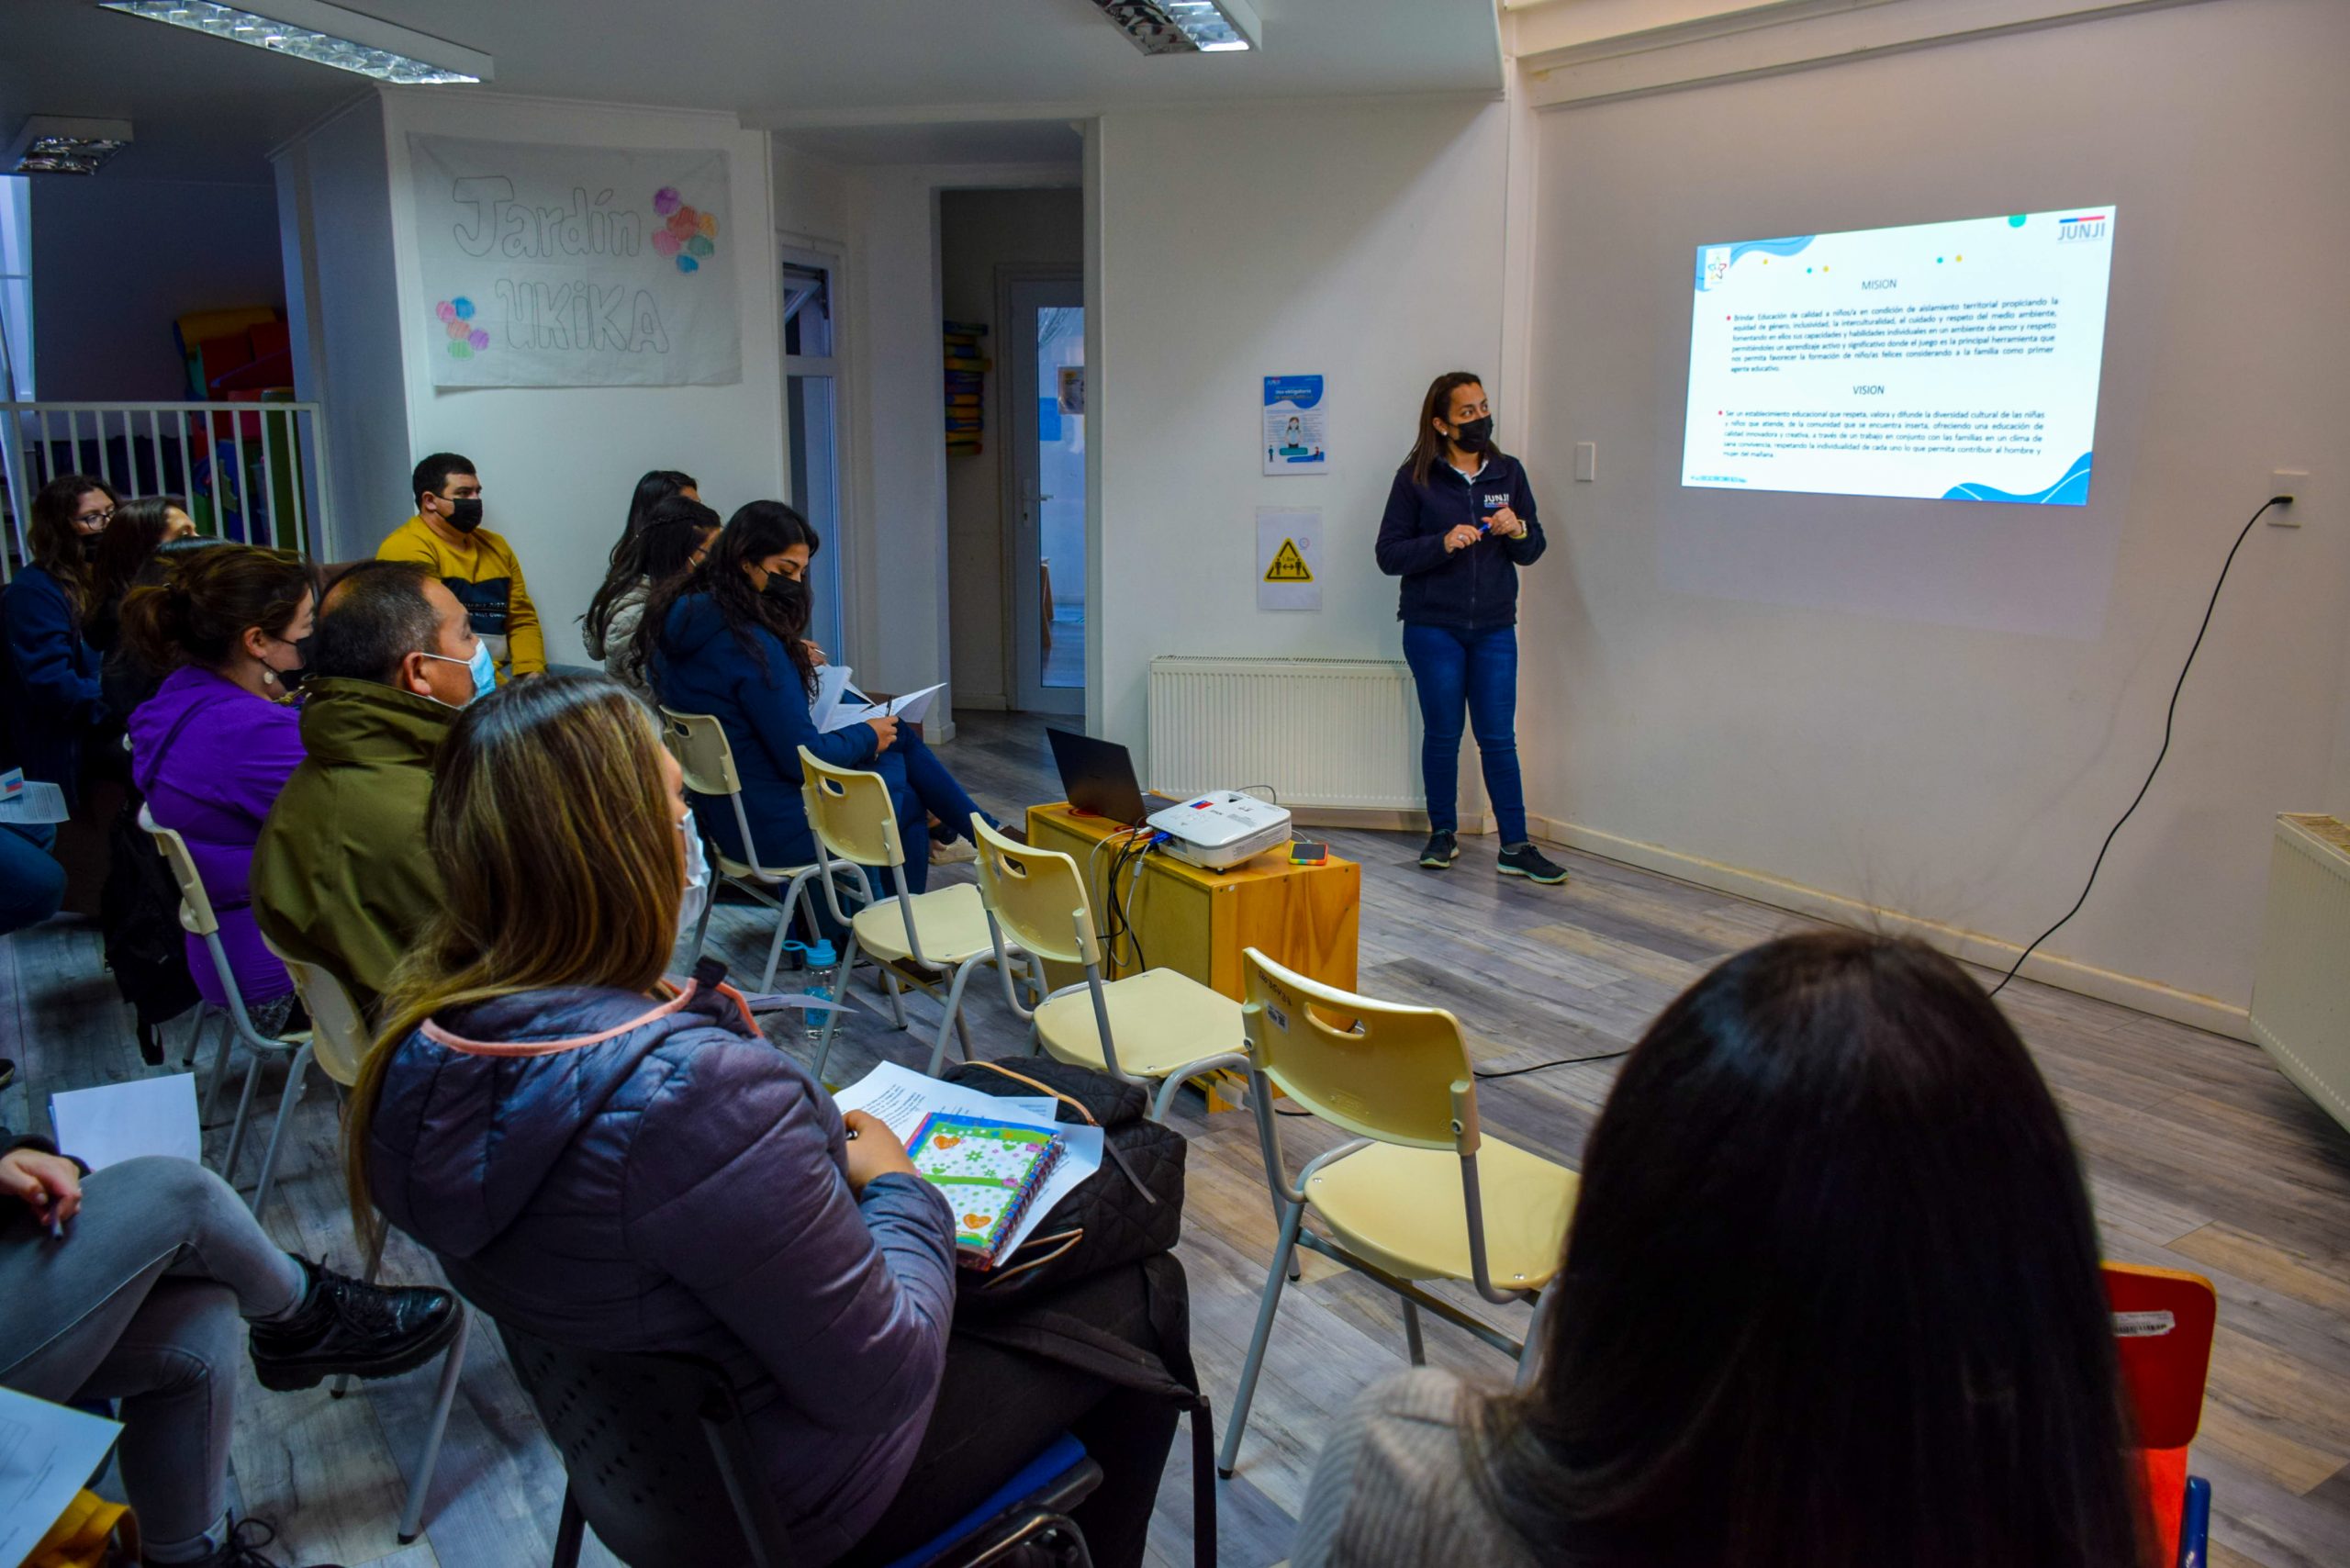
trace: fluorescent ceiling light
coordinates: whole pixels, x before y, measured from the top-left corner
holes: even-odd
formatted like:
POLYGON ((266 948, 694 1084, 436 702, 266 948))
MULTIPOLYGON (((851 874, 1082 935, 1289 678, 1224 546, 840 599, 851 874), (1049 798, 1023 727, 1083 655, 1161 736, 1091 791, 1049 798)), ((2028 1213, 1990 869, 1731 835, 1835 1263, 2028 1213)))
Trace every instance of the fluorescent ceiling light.
POLYGON ((132 140, 132 127, 129 121, 46 116, 29 116, 5 154, 5 167, 17 174, 93 174, 132 140))
POLYGON ((399 84, 475 84, 491 78, 493 62, 488 55, 366 17, 320 0, 255 0, 267 7, 268 15, 203 0, 99 0, 99 7, 161 22, 399 84))
POLYGON ((1250 50, 1261 43, 1261 24, 1248 0, 1092 0, 1102 13, 1147 55, 1250 50))

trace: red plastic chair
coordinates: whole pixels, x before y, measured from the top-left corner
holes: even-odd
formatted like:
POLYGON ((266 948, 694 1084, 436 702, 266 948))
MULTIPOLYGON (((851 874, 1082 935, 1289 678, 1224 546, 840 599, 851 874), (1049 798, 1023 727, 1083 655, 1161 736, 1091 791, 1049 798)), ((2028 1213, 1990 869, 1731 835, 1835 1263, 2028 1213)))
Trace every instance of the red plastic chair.
POLYGON ((2135 1412, 2146 1488, 2166 1561, 2181 1568, 2202 1568, 2207 1559, 2210 1483, 2188 1473, 2188 1450, 2199 1428, 2216 1324, 2216 1292, 2208 1278, 2184 1271, 2109 1262, 2102 1269, 2113 1316, 2121 1370, 2135 1412))

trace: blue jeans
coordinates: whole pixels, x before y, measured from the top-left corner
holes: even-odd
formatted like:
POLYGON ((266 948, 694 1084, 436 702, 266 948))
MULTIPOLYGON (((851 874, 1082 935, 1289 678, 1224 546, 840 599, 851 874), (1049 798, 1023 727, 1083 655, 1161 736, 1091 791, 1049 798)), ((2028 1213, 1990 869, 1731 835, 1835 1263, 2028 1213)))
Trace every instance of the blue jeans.
POLYGON ((1527 820, 1514 727, 1518 649, 1514 625, 1475 633, 1422 624, 1405 624, 1403 640, 1404 655, 1415 678, 1424 727, 1422 764, 1427 812, 1433 832, 1457 832, 1458 756, 1465 716, 1480 747, 1483 776, 1503 846, 1528 842, 1527 820))
MULTIPOLYGON (((906 855, 905 876, 910 891, 926 891, 931 837, 927 817, 936 814, 947 837, 971 837, 970 818, 979 808, 940 759, 927 746, 915 725, 902 725, 897 740, 874 761, 873 767, 889 784, 906 855)), ((982 819, 993 825, 997 819, 981 812, 982 819)))
POLYGON ((62 867, 47 851, 55 835, 54 824, 21 827, 0 823, 0 935, 44 921, 59 910, 66 879, 62 867))

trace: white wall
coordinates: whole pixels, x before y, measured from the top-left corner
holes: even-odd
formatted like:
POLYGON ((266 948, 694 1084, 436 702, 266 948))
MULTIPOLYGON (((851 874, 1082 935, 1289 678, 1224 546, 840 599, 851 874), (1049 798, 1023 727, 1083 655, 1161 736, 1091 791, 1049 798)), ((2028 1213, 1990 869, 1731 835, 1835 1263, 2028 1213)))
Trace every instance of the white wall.
POLYGON ((193 311, 285 304, 274 192, 266 185, 35 176, 30 183, 36 386, 48 401, 179 400, 188 396, 185 363, 174 345, 174 319, 193 311))
POLYGON ((1013 672, 1004 633, 1010 615, 1002 498, 1013 419, 1009 395, 1013 346, 1006 337, 1007 324, 996 319, 998 267, 1008 265, 1058 266, 1079 275, 1082 262, 1082 193, 1075 188, 1037 190, 961 190, 946 192, 941 198, 942 303, 946 319, 988 324, 987 352, 995 365, 986 381, 986 428, 979 454, 951 454, 946 464, 949 556, 951 662, 957 701, 963 706, 1001 709, 1014 705, 1013 672))
MULTIPOLYGON (((476 94, 455 96, 418 89, 385 93, 386 149, 400 322, 430 319, 413 250, 415 215, 407 137, 412 133, 606 147, 717 149, 730 154, 730 230, 744 247, 736 253, 743 373, 740 384, 711 386, 434 389, 421 333, 402 335, 409 442, 416 454, 448 449, 475 458, 486 489, 486 522, 513 543, 545 626, 551 662, 582 662, 577 620, 601 579, 635 480, 649 468, 679 468, 697 476, 703 498, 725 515, 746 500, 781 496, 785 485, 777 263, 766 135, 739 129, 732 116, 558 103, 476 94)), ((377 540, 412 511, 405 475, 364 520, 365 540, 377 540)))
POLYGON ((323 554, 330 560, 368 556, 389 528, 386 499, 404 492, 417 454, 409 447, 382 103, 369 95, 274 151, 281 245, 297 395, 323 405, 330 462, 323 554))
POLYGON ((2350 108, 2336 65, 2350 55, 2350 9, 2315 0, 2230 0, 1973 41, 1540 115, 1529 424, 1518 435, 1553 533, 1552 555, 1528 577, 1521 728, 1533 806, 1575 841, 1734 887, 1750 872, 1798 905, 1852 901, 2020 946, 2066 909, 2159 745, 2165 703, 2226 549, 2279 465, 2315 469, 2322 497, 2300 531, 2256 529, 2239 559, 2180 709, 2178 739, 2152 793, 2115 846, 2087 908, 2052 941, 2049 978, 2225 1028, 2249 997, 2274 812, 2350 806, 2350 542, 2341 498, 2350 457, 2350 321, 2324 259, 2350 253, 2350 108), (2092 504, 2077 512, 1682 491, 1677 484, 1691 247, 1701 241, 2025 211, 2093 199, 2120 207, 2092 504), (1948 613, 1867 612, 1852 596, 1669 592, 1663 567, 1720 506, 1751 522, 1750 547, 1806 577, 1960 584, 1948 613), (2049 562, 2087 551, 2100 564, 2020 631, 1964 607, 2046 597, 2049 562), (1570 484, 1572 442, 1597 442, 1599 483, 1570 484))
MULTIPOLYGON (((1144 751, 1148 661, 1158 654, 1400 658, 1396 583, 1377 572, 1371 549, 1389 486, 1412 441, 1420 399, 1434 375, 1459 367, 1499 376, 1506 109, 1492 102, 1396 101, 1107 113, 1095 129, 1088 155, 1098 164, 1100 256, 1089 431, 1097 469, 1099 666, 1089 689, 1089 728, 1144 751), (1329 376, 1333 466, 1327 476, 1262 478, 1256 452, 1262 376, 1303 373, 1329 376), (1315 613, 1257 610, 1254 509, 1266 505, 1321 507, 1326 532, 1323 609, 1315 613)), ((1505 442, 1524 428, 1506 406, 1499 410, 1505 442)))

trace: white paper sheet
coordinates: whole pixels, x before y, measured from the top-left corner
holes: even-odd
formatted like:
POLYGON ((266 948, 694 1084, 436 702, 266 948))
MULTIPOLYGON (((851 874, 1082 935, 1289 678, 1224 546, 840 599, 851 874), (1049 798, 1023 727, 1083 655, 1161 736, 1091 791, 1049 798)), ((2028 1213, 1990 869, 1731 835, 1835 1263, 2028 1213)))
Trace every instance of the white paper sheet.
POLYGON ((95 1170, 148 1154, 201 1159, 201 1143, 194 1073, 136 1080, 54 1094, 50 1100, 50 1118, 58 1148, 95 1170))
POLYGON ((31 825, 56 823, 65 821, 69 814, 62 789, 54 783, 19 778, 17 790, 0 800, 0 823, 31 825))
POLYGON ((818 687, 811 704, 811 718, 820 733, 828 733, 833 727, 830 721, 847 689, 852 670, 846 666, 827 665, 819 666, 816 672, 818 687))
POLYGON ((119 1424, 0 1387, 0 1563, 17 1563, 27 1558, 102 1462, 122 1428, 119 1424))
POLYGON ((1054 1127, 1065 1141, 1062 1156, 1032 1201, 1005 1251, 1006 1256, 1024 1243, 1058 1203, 1102 1167, 1104 1134, 1097 1126, 1056 1123, 1057 1102, 1047 1097, 999 1097, 935 1080, 890 1062, 878 1065, 865 1079, 836 1092, 835 1103, 843 1110, 862 1110, 883 1121, 903 1141, 911 1138, 925 1116, 939 1112, 1054 1127))
POLYGON ((896 698, 886 703, 847 701, 834 708, 818 722, 821 732, 832 733, 883 716, 894 716, 906 722, 918 723, 923 720, 936 694, 944 689, 944 682, 915 692, 896 698))

